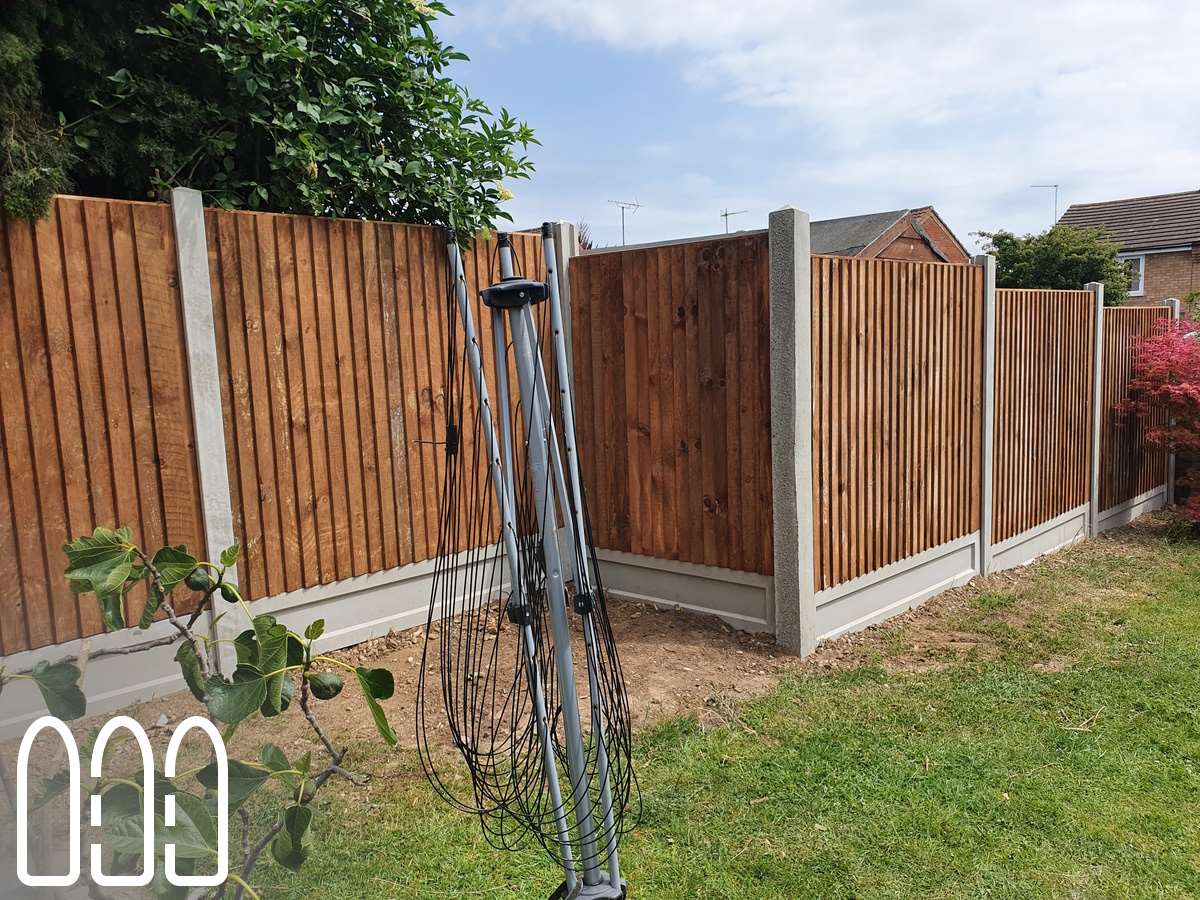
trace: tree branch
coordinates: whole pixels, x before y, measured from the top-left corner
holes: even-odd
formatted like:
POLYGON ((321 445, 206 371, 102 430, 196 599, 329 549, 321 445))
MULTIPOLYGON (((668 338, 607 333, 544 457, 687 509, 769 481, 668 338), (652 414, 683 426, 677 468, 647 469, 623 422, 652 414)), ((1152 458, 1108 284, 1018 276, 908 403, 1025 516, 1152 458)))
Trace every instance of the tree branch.
POLYGON ((193 645, 203 675, 207 678, 211 673, 208 656, 205 648, 199 644, 191 631, 190 627, 181 622, 168 598, 168 593, 164 588, 162 576, 152 561, 145 553, 138 549, 137 553, 143 564, 150 573, 161 598, 160 607, 165 613, 170 622, 183 638, 189 640, 193 645))
MULTIPOLYGON (((108 648, 75 655, 67 655, 57 660, 54 664, 73 663, 82 660, 90 661, 109 656, 128 655, 145 651, 156 647, 170 645, 180 640, 180 634, 170 634, 162 637, 128 646, 108 648)), ((12 674, 17 675, 28 675, 33 671, 32 667, 12 674)))

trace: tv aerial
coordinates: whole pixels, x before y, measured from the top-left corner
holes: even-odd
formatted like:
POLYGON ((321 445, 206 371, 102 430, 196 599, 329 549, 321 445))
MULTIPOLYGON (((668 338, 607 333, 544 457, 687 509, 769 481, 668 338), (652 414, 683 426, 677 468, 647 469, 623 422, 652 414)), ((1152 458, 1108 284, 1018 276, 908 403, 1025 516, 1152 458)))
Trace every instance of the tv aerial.
POLYGON ((626 211, 629 211, 631 216, 641 207, 636 199, 632 201, 612 200, 606 201, 619 207, 621 211, 621 226, 622 246, 626 246, 626 236, 625 225, 626 211))
POLYGON ((749 213, 749 210, 738 210, 732 211, 726 208, 720 214, 724 220, 725 226, 725 233, 729 235, 729 218, 733 216, 749 213))

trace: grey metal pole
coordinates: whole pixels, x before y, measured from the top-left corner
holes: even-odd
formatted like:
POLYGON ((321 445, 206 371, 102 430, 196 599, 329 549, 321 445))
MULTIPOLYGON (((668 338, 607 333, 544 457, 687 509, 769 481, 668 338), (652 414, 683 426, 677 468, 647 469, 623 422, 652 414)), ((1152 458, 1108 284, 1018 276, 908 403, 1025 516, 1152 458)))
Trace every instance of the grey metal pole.
MULTIPOLYGON (((595 584, 590 569, 591 553, 584 516, 582 487, 577 448, 570 374, 568 362, 554 239, 551 224, 545 223, 542 230, 544 258, 548 273, 552 334, 563 418, 563 434, 571 492, 572 512, 575 519, 576 591, 593 594, 595 584)), ((592 730, 597 749, 597 776, 600 782, 600 800, 611 885, 619 886, 621 882, 619 865, 603 711, 598 696, 599 651, 597 647, 593 617, 590 610, 583 613, 583 621, 591 703, 592 730)))
POLYGON ((1085 289, 1093 292, 1095 313, 1092 410, 1091 472, 1091 484, 1089 510, 1089 537, 1095 537, 1099 533, 1101 460, 1101 440, 1103 383, 1104 341, 1104 284, 1097 282, 1092 282, 1085 285, 1085 289))
MULTIPOLYGON (((537 331, 530 308, 526 305, 523 309, 526 318, 527 332, 532 350, 539 363, 535 375, 535 382, 539 398, 545 410, 545 420, 549 433, 548 441, 550 466, 553 474, 556 491, 552 499, 556 501, 549 504, 549 509, 561 511, 569 545, 574 545, 574 527, 567 504, 567 487, 548 390, 544 370, 542 366, 537 331)), ((507 233, 502 233, 498 236, 499 244, 500 275, 502 279, 512 277, 514 273, 511 245, 507 233)), ((573 572, 574 559, 566 561, 573 572)), ((557 524, 558 511, 553 513, 557 524)), ((498 309, 492 313, 503 315, 498 309)))
POLYGON ((496 363, 497 398, 498 402, 497 415, 500 420, 503 455, 503 486, 510 510, 515 510, 514 463, 514 447, 511 429, 511 410, 508 378, 506 328, 502 311, 493 308, 491 314, 494 358, 496 363))
MULTIPOLYGON (((576 549, 585 570, 590 556, 587 545, 577 444, 570 373, 566 352, 565 333, 552 227, 548 222, 542 228, 543 252, 548 275, 552 338, 563 422, 563 434, 570 488, 570 514, 573 519, 576 549)), ((592 589, 591 573, 585 572, 580 580, 586 589, 592 589)))
MULTIPOLYGON (((452 238, 447 246, 455 277, 456 299, 463 324, 468 360, 479 401, 485 441, 502 523, 502 538, 509 567, 513 594, 523 606, 527 606, 522 579, 513 506, 510 502, 511 483, 506 486, 506 477, 511 480, 511 466, 508 475, 503 471, 489 394, 483 371, 480 349, 468 298, 460 251, 452 238)), ((553 806, 568 891, 575 889, 576 879, 570 836, 561 795, 556 762, 548 721, 542 677, 538 667, 532 625, 527 622, 521 626, 523 647, 530 691, 533 695, 536 720, 543 753, 543 765, 553 806)), ((506 392, 507 354, 503 351, 496 359, 497 371, 504 371, 506 392)), ((503 324, 501 320, 499 347, 504 350, 503 324)), ((502 421, 506 421, 508 410, 506 406, 502 413, 502 421)))
POLYGON ((527 450, 545 564, 547 598, 555 646, 555 657, 576 825, 578 832, 584 886, 593 886, 603 883, 597 865, 594 817, 588 783, 566 605, 566 597, 556 531, 553 520, 546 514, 553 511, 547 502, 550 485, 547 439, 549 432, 536 386, 536 372, 540 359, 532 348, 522 307, 508 310, 522 404, 526 416, 527 450))

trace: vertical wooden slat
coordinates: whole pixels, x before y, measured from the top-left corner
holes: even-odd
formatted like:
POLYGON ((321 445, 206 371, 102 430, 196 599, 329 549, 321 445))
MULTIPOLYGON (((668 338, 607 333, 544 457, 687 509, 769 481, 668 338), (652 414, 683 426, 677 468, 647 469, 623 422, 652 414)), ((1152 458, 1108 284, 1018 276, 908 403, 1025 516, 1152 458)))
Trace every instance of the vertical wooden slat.
POLYGON ((265 403, 259 409, 272 436, 270 479, 273 483, 279 532, 275 541, 268 539, 267 548, 277 547, 280 578, 272 592, 296 590, 303 584, 299 532, 299 519, 296 500, 295 451, 293 443, 287 358, 280 297, 281 283, 273 216, 255 216, 253 221, 259 268, 258 276, 261 308, 260 324, 263 352, 263 371, 266 382, 265 403))
MULTIPOLYGON (((57 431, 65 498, 66 531, 70 537, 89 533, 95 524, 88 486, 88 465, 79 396, 79 377, 75 367, 75 353, 71 330, 72 321, 68 304, 57 218, 53 205, 50 214, 35 225, 34 252, 38 261, 41 299, 45 321, 55 418, 52 427, 57 431)), ((100 629, 99 611, 95 602, 79 602, 67 595, 60 598, 59 603, 69 603, 78 610, 78 634, 93 634, 100 629)), ((148 515, 146 532, 149 540, 161 539, 161 508, 143 510, 148 515)), ((60 549, 56 545, 48 548, 51 554, 50 576, 53 581, 62 569, 54 558, 60 549)), ((146 497, 149 502, 157 499, 157 481, 147 478, 146 497)), ((15 546, 0 537, 0 553, 15 555, 15 546)), ((143 404, 147 403, 143 367, 138 388, 143 404)), ((9 516, 0 509, 0 528, 7 527, 9 516)), ((0 630, 9 630, 0 615, 0 630)), ((3 582, 12 585, 19 584, 15 577, 3 582)), ((134 424, 145 423, 145 416, 140 416, 134 424)), ((151 442, 149 450, 152 465, 154 449, 151 442)), ((23 635, 24 627, 11 629, 23 635)), ((140 340, 140 326, 134 332, 140 340)))
POLYGON ((330 583, 336 579, 336 547, 333 532, 329 462, 326 434, 327 424, 324 405, 324 393, 313 247, 312 220, 296 216, 289 221, 294 256, 296 324, 302 365, 301 374, 304 396, 295 398, 296 405, 304 410, 303 422, 308 454, 309 494, 302 498, 301 537, 307 577, 312 584, 330 583))
POLYGON ((284 467, 292 483, 291 502, 295 525, 290 542, 299 561, 291 582, 296 585, 313 586, 321 582, 316 530, 316 498, 313 486, 311 434, 314 429, 308 410, 308 393, 305 375, 305 336, 299 309, 300 255, 296 232, 297 220, 289 216, 276 216, 270 223, 273 228, 279 279, 279 315, 286 394, 281 407, 287 412, 283 423, 289 430, 291 454, 284 467))
MULTIPOLYGON (((670 457, 674 479, 673 490, 673 525, 672 559, 687 559, 689 555, 692 514, 687 500, 691 487, 688 476, 688 469, 690 456, 688 439, 689 391, 695 387, 688 380, 687 342, 688 300, 685 290, 685 255, 682 248, 674 247, 669 249, 670 292, 665 305, 670 311, 672 351, 671 390, 673 401, 670 457)), ((582 446, 595 448, 594 442, 582 446)), ((589 395, 592 403, 595 395, 589 395)))
MULTIPOLYGON (((135 542, 145 544, 140 521, 141 506, 139 497, 132 435, 127 427, 135 412, 130 405, 126 367, 124 330, 121 306, 118 302, 112 247, 112 230, 109 218, 109 205, 102 201, 86 200, 82 203, 87 257, 90 271, 99 354, 102 362, 101 379, 112 457, 112 471, 117 521, 131 528, 135 542)), ((127 619, 132 613, 132 598, 125 602, 127 619)))
POLYGON ((384 345, 388 327, 383 311, 381 267, 378 252, 378 232, 381 226, 366 222, 360 228, 365 307, 364 327, 367 337, 367 358, 372 405, 370 414, 375 452, 374 464, 376 471, 382 547, 381 566, 392 569, 399 564, 391 427, 386 371, 387 354, 384 345))
POLYGON ((5 446, 9 460, 9 485, 18 553, 23 616, 28 646, 37 647, 55 641, 53 599, 44 536, 56 513, 61 517, 61 500, 52 496, 59 484, 43 485, 35 458, 46 455, 44 446, 39 453, 36 422, 32 415, 39 411, 33 405, 40 389, 45 397, 46 385, 39 383, 39 370, 44 364, 44 349, 39 352, 31 337, 39 329, 30 312, 28 294, 33 291, 36 305, 36 288, 32 287, 33 259, 20 230, 29 228, 25 222, 7 223, 0 255, 0 332, 0 373, 7 389, 0 391, 0 415, 4 423, 5 446), (50 494, 44 501, 43 492, 50 494))
POLYGON ((227 452, 230 456, 230 482, 233 496, 234 526, 243 546, 243 557, 239 565, 240 586, 246 596, 262 596, 266 594, 262 533, 255 462, 253 413, 250 407, 248 365, 244 324, 245 319, 240 278, 241 265, 235 218, 232 213, 210 213, 209 244, 217 249, 215 260, 219 267, 219 281, 210 261, 216 303, 219 295, 220 310, 214 309, 214 321, 219 360, 223 362, 226 374, 222 387, 227 452))

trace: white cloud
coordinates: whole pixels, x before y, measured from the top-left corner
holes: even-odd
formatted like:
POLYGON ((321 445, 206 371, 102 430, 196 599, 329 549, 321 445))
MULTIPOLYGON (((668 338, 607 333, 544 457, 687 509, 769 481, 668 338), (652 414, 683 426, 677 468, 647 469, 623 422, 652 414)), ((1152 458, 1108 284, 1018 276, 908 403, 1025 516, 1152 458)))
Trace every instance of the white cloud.
POLYGON ((777 185, 775 193, 801 194, 814 181, 863 191, 893 189, 899 181, 942 205, 960 229, 1004 224, 1023 228, 1044 227, 1045 219, 992 220, 1012 207, 1016 191, 1029 208, 1028 184, 1048 180, 1064 184, 1064 203, 1200 187, 1200 4, 1192 0, 1009 0, 997 3, 927 0, 885 4, 870 0, 837 3, 799 0, 503 0, 505 22, 543 25, 579 40, 601 41, 622 50, 667 51, 682 60, 681 78, 738 105, 772 114, 780 128, 819 133, 827 143, 827 160, 799 168, 793 184, 777 185))

